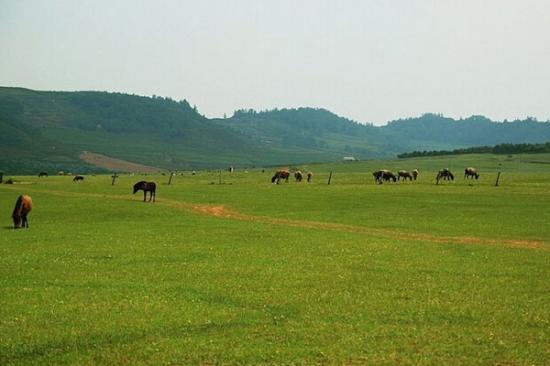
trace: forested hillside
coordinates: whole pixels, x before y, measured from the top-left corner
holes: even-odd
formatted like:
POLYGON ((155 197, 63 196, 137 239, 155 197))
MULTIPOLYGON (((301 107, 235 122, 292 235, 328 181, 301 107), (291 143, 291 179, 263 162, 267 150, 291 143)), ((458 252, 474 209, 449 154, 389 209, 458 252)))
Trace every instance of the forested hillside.
POLYGON ((237 110, 231 118, 207 119, 185 100, 176 101, 168 98, 101 92, 52 92, 0 87, 0 169, 6 172, 35 173, 39 170, 63 170, 85 172, 102 170, 81 160, 80 153, 87 151, 163 169, 176 169, 216 168, 228 166, 256 166, 281 165, 340 160, 344 156, 353 156, 358 159, 393 157, 406 151, 448 150, 505 143, 538 143, 550 141, 550 123, 532 120, 497 123, 482 117, 471 117, 460 121, 434 114, 426 114, 420 117, 393 121, 382 127, 356 122, 319 108, 277 109, 271 111, 237 110))

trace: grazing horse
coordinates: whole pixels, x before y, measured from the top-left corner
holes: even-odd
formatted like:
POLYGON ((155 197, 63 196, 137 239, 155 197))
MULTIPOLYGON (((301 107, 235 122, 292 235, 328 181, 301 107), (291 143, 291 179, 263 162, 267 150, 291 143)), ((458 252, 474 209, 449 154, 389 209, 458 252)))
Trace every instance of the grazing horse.
POLYGON ((479 174, 476 169, 472 167, 465 168, 464 179, 468 178, 472 178, 473 180, 474 176, 476 180, 479 179, 479 174))
POLYGON ((300 171, 296 171, 294 174, 294 175, 296 182, 301 182, 303 178, 302 172, 300 171))
POLYGON ((281 170, 277 170, 274 175, 271 179, 271 182, 279 184, 280 179, 284 179, 287 183, 290 175, 290 174, 288 170, 280 169, 281 170))
POLYGON ((82 181, 84 180, 84 177, 79 175, 77 175, 73 178, 73 182, 82 181))
POLYGON ((436 177, 436 179, 437 183, 438 183, 440 179, 447 180, 454 180, 454 176, 451 171, 447 168, 444 168, 439 171, 436 177))
POLYGON ((28 213, 32 210, 32 200, 30 196, 26 195, 20 195, 17 200, 12 215, 13 220, 15 229, 20 228, 28 228, 29 226, 27 217, 28 213))
POLYGON ((44 177, 48 177, 48 173, 44 171, 43 171, 39 173, 38 176, 39 178, 44 177))
POLYGON ((404 170, 400 170, 399 172, 398 170, 398 175, 397 179, 400 180, 402 177, 405 181, 408 179, 412 181, 413 179, 413 174, 409 172, 404 170))
POLYGON ((412 172, 413 178, 414 180, 418 180, 417 179, 419 173, 418 169, 414 169, 412 172))
POLYGON ((307 175, 307 182, 309 183, 311 181, 313 174, 312 172, 308 172, 307 175))
POLYGON ((382 176, 383 172, 384 171, 380 170, 372 173, 372 174, 374 178, 375 182, 381 184, 382 182, 382 176))
POLYGON ((144 198, 143 200, 145 203, 146 199, 147 192, 150 192, 150 196, 149 203, 152 199, 154 203, 156 199, 156 184, 153 182, 140 181, 133 186, 133 194, 140 190, 143 190, 144 194, 144 198))
POLYGON ((389 182, 391 179, 394 183, 395 182, 397 181, 397 177, 391 171, 383 169, 378 171, 373 172, 373 176, 375 180, 376 183, 380 184, 384 181, 389 182))

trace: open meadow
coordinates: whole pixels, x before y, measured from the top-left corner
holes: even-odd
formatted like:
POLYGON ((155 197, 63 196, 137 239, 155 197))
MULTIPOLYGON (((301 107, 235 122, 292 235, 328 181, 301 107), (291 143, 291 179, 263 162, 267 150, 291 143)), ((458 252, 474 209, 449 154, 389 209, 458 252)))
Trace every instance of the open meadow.
POLYGON ((167 186, 168 175, 120 175, 113 187, 109 175, 86 176, 83 182, 73 183, 71 176, 15 176, 15 184, 0 184, 0 365, 184 365, 211 364, 312 365, 549 365, 550 359, 550 155, 469 155, 297 166, 304 171, 312 170, 313 182, 270 184, 275 168, 224 171, 177 174, 167 186), (19 194, 31 195, 34 203, 27 230, 12 230, 11 212, 19 194), (376 185, 371 172, 380 168, 420 170, 419 180, 376 185), (157 181, 157 202, 144 204, 142 191, 132 196, 132 185, 139 180, 157 181), (435 184, 437 170, 448 166, 455 174, 455 181, 435 184), (463 180, 466 166, 478 167, 480 180, 463 180), (502 171, 499 187, 495 187, 496 171, 502 171))

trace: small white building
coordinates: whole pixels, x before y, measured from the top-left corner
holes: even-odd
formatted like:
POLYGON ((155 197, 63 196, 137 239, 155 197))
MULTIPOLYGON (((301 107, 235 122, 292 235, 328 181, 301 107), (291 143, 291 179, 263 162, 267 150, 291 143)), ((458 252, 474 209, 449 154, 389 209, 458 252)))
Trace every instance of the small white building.
POLYGON ((341 160, 346 161, 357 161, 357 159, 355 157, 351 156, 346 156, 341 160))

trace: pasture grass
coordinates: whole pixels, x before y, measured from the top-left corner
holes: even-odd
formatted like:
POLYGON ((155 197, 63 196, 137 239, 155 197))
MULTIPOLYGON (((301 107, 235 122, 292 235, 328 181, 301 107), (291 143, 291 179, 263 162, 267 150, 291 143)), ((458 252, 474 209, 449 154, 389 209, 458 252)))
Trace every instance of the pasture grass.
MULTIPOLYGON (((157 203, 144 205, 141 194, 131 195, 131 185, 142 177, 122 175, 112 187, 108 176, 87 176, 83 183, 73 183, 71 177, 15 177, 24 184, 0 185, 0 285, 0 365, 101 365, 278 364, 395 365, 545 365, 550 358, 549 257, 550 166, 524 160, 502 170, 501 186, 496 188, 484 169, 480 181, 464 181, 457 166, 466 164, 489 169, 495 156, 445 158, 459 179, 436 186, 432 180, 441 163, 438 158, 307 166, 315 172, 313 183, 270 185, 271 170, 228 173, 211 172, 177 175, 167 187, 168 176, 144 176, 159 183, 157 203), (369 172, 387 166, 394 169, 407 163, 422 170, 418 182, 375 185, 369 172), (34 201, 29 230, 12 230, 9 216, 18 193, 29 193, 34 201), (213 216, 196 207, 222 207, 232 215, 213 216), (329 171, 334 171, 331 186, 325 183, 329 171), (472 241, 456 242, 452 237, 469 237, 472 241)), ((532 156, 538 161, 548 161, 548 155, 532 156)))

